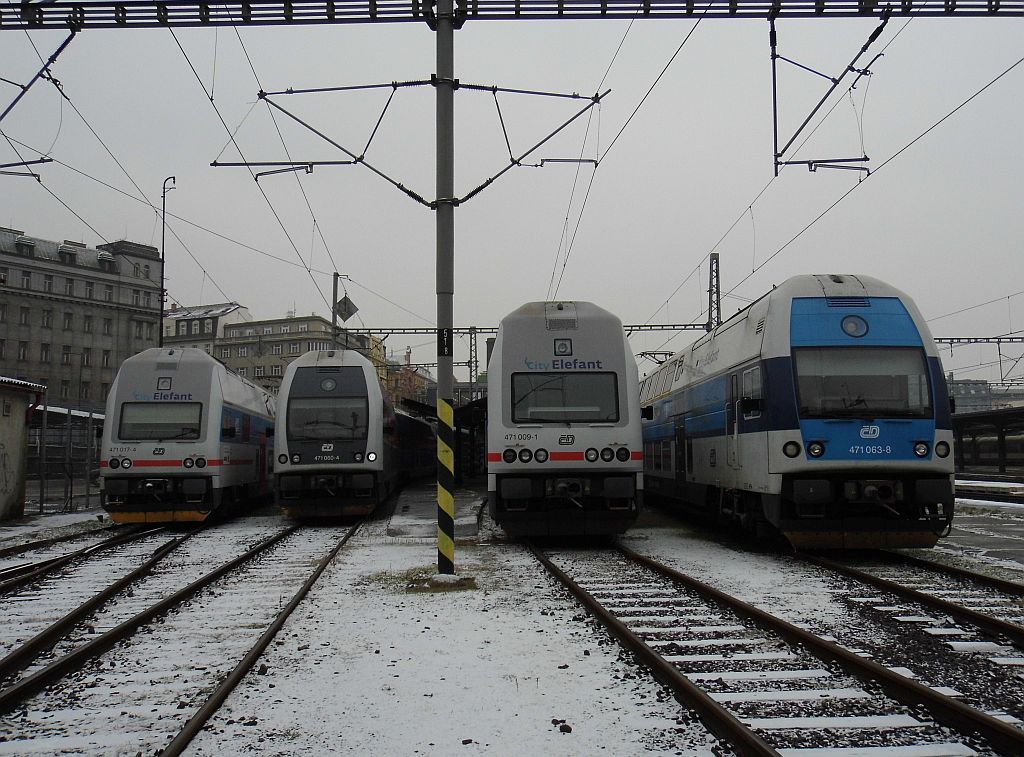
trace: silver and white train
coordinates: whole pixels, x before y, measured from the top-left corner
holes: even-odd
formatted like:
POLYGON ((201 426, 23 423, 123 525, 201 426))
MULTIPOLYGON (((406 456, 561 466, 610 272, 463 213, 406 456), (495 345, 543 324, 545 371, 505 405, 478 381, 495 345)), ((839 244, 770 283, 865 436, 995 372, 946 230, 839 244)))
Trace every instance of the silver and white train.
POLYGON ((877 279, 857 275, 802 275, 789 279, 665 362, 642 383, 641 401, 652 418, 644 421, 645 478, 649 495, 666 497, 754 532, 781 532, 796 548, 932 547, 954 516, 952 436, 949 400, 940 360, 925 321, 908 295, 877 279))
POLYGON ((275 446, 276 465, 274 478, 277 503, 289 517, 333 517, 369 514, 407 480, 433 472, 436 460, 435 433, 428 423, 394 409, 371 362, 357 351, 339 349, 306 353, 290 363, 282 381, 275 446))
POLYGON ((511 535, 606 535, 624 532, 638 517, 644 485, 637 367, 618 318, 590 302, 529 302, 502 319, 488 366, 487 450, 489 513, 511 535))
POLYGON ((150 348, 126 360, 120 368, 108 394, 100 470, 105 509, 116 523, 202 522, 228 502, 247 500, 270 492, 272 457, 271 435, 274 422, 275 397, 236 374, 202 350, 191 348, 150 348))

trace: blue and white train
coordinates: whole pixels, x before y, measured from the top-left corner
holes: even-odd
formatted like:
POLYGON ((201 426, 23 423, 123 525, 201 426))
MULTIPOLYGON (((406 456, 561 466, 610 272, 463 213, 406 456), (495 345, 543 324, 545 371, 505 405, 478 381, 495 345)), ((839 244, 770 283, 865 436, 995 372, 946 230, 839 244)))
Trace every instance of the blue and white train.
POLYGON ((502 319, 488 366, 488 491, 490 516, 513 536, 596 536, 622 533, 637 520, 644 487, 637 366, 618 318, 590 302, 529 302, 502 319))
POLYGON ((259 386, 236 374, 202 350, 191 348, 151 348, 127 359, 120 368, 108 394, 100 470, 104 507, 116 523, 202 522, 228 502, 244 501, 270 492, 275 398, 259 386))
POLYGON ((277 503, 289 517, 342 517, 368 514, 409 479, 434 472, 436 461, 436 437, 431 424, 394 409, 370 360, 353 350, 310 351, 289 363, 278 398, 279 411, 275 443, 276 467, 274 477, 277 503))
POLYGON ((932 547, 951 522, 954 509, 952 431, 949 398, 940 360, 926 324, 910 297, 882 281, 861 275, 802 275, 789 279, 668 360, 641 384, 641 402, 653 417, 644 422, 646 491, 703 511, 755 533, 781 532, 795 548, 932 547))

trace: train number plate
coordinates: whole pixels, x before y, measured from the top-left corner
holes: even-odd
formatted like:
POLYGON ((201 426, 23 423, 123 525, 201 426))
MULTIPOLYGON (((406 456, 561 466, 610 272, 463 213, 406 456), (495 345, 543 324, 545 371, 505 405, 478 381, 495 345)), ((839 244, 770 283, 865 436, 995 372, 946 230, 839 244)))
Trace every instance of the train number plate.
POLYGON ((891 445, 852 445, 849 449, 849 453, 856 455, 888 455, 892 454, 892 449, 891 445))

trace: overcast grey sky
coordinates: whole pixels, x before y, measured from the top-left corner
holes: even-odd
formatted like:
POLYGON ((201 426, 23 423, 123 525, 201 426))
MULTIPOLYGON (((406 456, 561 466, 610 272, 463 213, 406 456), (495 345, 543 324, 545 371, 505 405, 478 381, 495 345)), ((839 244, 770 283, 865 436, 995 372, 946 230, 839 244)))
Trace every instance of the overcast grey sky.
MULTIPOLYGON (((765 21, 709 20, 700 24, 612 149, 607 148, 694 25, 693 21, 593 21, 469 22, 455 35, 456 75, 462 82, 560 92, 612 91, 605 101, 532 158, 602 157, 601 166, 562 164, 514 169, 456 211, 455 325, 491 326, 524 301, 548 298, 556 281, 558 298, 593 300, 630 323, 705 320, 708 252, 721 252, 722 290, 752 299, 793 274, 832 272, 868 273, 888 281, 914 297, 937 337, 994 335, 1024 329, 1024 191, 1024 63, 879 170, 891 157, 1024 56, 1024 21, 1017 19, 895 19, 862 62, 885 50, 849 98, 845 82, 836 94, 838 105, 795 158, 852 158, 864 148, 877 172, 858 185, 858 172, 788 168, 754 201, 772 178, 772 117, 768 25, 765 21), (855 190, 801 234, 817 216, 856 185, 855 190)), ((434 215, 362 167, 319 167, 310 175, 283 174, 260 179, 273 211, 245 168, 210 168, 212 160, 239 161, 209 94, 248 160, 284 160, 285 148, 259 91, 427 79, 434 71, 435 37, 424 24, 383 24, 326 27, 87 31, 78 36, 52 69, 88 127, 48 82, 39 82, 1 126, 27 159, 46 153, 65 164, 41 165, 42 186, 30 179, 0 176, 0 223, 39 237, 101 243, 123 238, 160 245, 160 219, 88 128, 92 129, 158 209, 163 178, 174 174, 178 187, 168 194, 167 274, 170 299, 183 305, 236 299, 259 318, 281 317, 290 309, 329 316, 330 287, 332 269, 347 275, 363 324, 374 328, 434 324, 434 215)), ((365 157, 388 174, 431 200, 434 194, 434 91, 426 87, 398 91, 365 157)), ((456 192, 463 195, 509 162, 492 94, 460 90, 456 97, 456 192)), ((778 21, 780 54, 829 75, 840 73, 877 25, 875 20, 778 21)), ((357 154, 369 137, 391 90, 292 96, 275 100, 357 154)), ((581 102, 501 94, 499 101, 514 153, 523 152, 581 107, 581 102)), ((58 31, 2 33, 0 78, 25 83, 40 66, 31 41, 46 58, 66 36, 58 31)), ((829 85, 824 79, 780 63, 780 132, 786 139, 829 85)), ((999 378, 994 347, 970 347, 944 353, 945 366, 960 378, 999 378)), ((338 160, 346 156, 277 113, 287 152, 296 160, 338 160)), ((681 349, 695 335, 634 335, 634 350, 681 349)), ((395 336, 387 344, 394 350, 413 344, 415 361, 433 362, 433 339, 395 336)), ((18 160, 10 144, 0 139, 0 163, 18 160)), ((0 101, 5 107, 18 90, 0 81, 0 101)), ((744 305, 745 299, 724 300, 724 315, 744 305)), ((459 340, 455 360, 466 360, 465 342, 459 340)))

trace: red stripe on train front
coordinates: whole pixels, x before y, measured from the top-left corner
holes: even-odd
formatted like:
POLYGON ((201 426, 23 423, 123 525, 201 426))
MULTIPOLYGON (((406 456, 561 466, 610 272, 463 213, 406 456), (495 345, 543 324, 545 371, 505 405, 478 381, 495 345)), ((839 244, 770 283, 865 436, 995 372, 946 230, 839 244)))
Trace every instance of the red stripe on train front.
POLYGON ((502 459, 502 454, 495 452, 488 452, 487 457, 487 462, 500 462, 502 459))
POLYGON ((631 451, 631 460, 644 460, 644 453, 641 451, 631 451))
POLYGON ((552 451, 549 458, 553 461, 580 461, 584 460, 584 453, 581 451, 552 451))
POLYGON ((182 467, 182 460, 132 460, 132 465, 135 467, 182 467))

